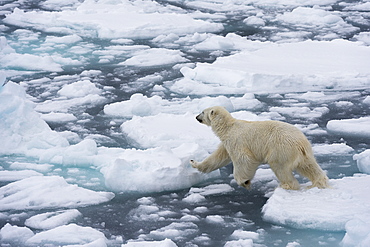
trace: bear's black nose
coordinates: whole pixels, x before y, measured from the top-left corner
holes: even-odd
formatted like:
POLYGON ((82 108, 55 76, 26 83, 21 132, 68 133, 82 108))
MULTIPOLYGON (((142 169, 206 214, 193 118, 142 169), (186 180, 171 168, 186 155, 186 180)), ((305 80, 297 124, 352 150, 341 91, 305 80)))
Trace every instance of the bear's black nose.
POLYGON ((201 120, 200 115, 199 115, 195 117, 197 118, 196 119, 201 123, 202 123, 202 118, 201 120))

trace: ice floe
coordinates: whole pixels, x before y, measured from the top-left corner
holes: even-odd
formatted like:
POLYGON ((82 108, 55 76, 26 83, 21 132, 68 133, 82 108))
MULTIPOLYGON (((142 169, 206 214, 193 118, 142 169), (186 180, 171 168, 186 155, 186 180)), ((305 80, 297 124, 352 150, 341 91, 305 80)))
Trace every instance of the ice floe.
POLYGON ((66 225, 69 223, 82 215, 77 209, 72 209, 68 210, 65 210, 53 212, 44 213, 33 216, 29 218, 25 221, 25 225, 30 228, 35 229, 39 229, 46 230, 55 228, 59 226, 66 225))
POLYGON ((366 137, 370 136, 370 117, 362 117, 358 119, 352 119, 334 120, 330 120, 327 124, 327 128, 329 132, 339 135, 348 136, 366 137))
POLYGON ((30 11, 26 12, 17 8, 4 19, 5 23, 27 28, 30 27, 43 31, 64 34, 76 34, 80 36, 108 39, 127 38, 153 38, 159 35, 168 33, 183 34, 198 32, 213 32, 223 30, 222 24, 208 22, 203 20, 197 20, 185 14, 177 13, 169 13, 169 10, 154 2, 147 2, 140 5, 134 2, 129 1, 111 2, 102 0, 97 2, 93 1, 85 1, 76 8, 59 12, 39 11, 30 11), (125 23, 125 25, 120 24, 125 23))
POLYGON ((34 176, 8 184, 0 188, 0 211, 13 210, 28 210, 35 209, 58 208, 72 208, 98 204, 111 200, 114 196, 114 194, 109 192, 96 192, 73 185, 67 183, 64 178, 57 176, 34 176))
POLYGON ((293 43, 275 44, 252 51, 242 51, 234 55, 218 58, 213 64, 203 63, 198 63, 194 69, 186 68, 180 69, 185 77, 177 81, 169 88, 173 91, 184 94, 202 95, 207 94, 230 94, 244 92, 277 92, 281 91, 288 92, 330 88, 334 87, 343 89, 361 87, 368 85, 370 59, 363 54, 370 54, 370 48, 354 42, 340 40, 331 41, 308 41, 293 43))
POLYGON ((368 149, 359 154, 354 155, 353 158, 353 159, 357 161, 357 166, 360 172, 361 172, 365 173, 370 174, 370 150, 368 149))
POLYGON ((85 227, 79 226, 75 224, 70 224, 57 227, 50 230, 44 231, 36 234, 27 240, 26 243, 28 245, 48 245, 46 244, 55 245, 77 245, 92 244, 92 246, 107 246, 108 241, 103 233, 97 230, 90 227, 85 227))
POLYGON ((332 188, 328 189, 319 189, 315 188, 307 190, 291 191, 277 188, 262 209, 264 219, 275 224, 282 224, 297 228, 304 228, 333 231, 344 231, 347 222, 358 217, 369 217, 369 212, 370 202, 368 194, 366 191, 369 185, 370 180, 368 175, 360 175, 352 177, 345 177, 341 179, 331 179, 330 184, 332 188))
POLYGON ((31 148, 45 149, 58 146, 63 147, 69 145, 68 141, 56 132, 51 130, 49 126, 40 118, 39 114, 35 112, 33 103, 26 98, 26 94, 23 88, 17 84, 9 82, 0 88, 0 115, 2 119, 0 126, 0 135, 2 140, 0 152, 3 154, 10 153, 24 153, 31 148))

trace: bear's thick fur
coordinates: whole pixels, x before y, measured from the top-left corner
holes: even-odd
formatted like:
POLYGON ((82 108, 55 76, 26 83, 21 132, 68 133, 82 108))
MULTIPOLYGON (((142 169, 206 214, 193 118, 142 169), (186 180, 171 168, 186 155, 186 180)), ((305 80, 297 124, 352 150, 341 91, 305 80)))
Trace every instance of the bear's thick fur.
POLYGON ((195 118, 201 123, 210 126, 215 134, 220 138, 221 142, 217 150, 208 157, 203 162, 190 161, 192 166, 202 172, 207 173, 222 167, 232 162, 234 166, 234 178, 239 185, 249 189, 251 185, 251 181, 259 165, 263 163, 269 164, 279 181, 282 188, 296 190, 300 188, 298 181, 293 175, 294 170, 311 180, 312 184, 310 187, 328 188, 328 179, 326 175, 317 163, 314 157, 311 145, 303 133, 298 129, 290 124, 278 121, 250 121, 238 120, 232 117, 230 113, 224 108, 219 106, 215 106, 206 109, 195 118))

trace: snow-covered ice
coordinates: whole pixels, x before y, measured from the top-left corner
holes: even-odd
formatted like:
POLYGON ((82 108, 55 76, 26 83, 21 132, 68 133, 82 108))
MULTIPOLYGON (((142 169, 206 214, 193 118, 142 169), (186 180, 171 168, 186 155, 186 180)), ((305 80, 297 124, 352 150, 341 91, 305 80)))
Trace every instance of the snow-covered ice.
POLYGON ((369 185, 370 180, 368 175, 359 175, 352 177, 347 177, 340 179, 330 180, 331 189, 319 189, 315 188, 307 190, 292 191, 288 191, 280 188, 276 189, 262 209, 264 219, 277 224, 283 224, 298 228, 306 228, 333 231, 343 231, 347 222, 358 217, 368 217, 369 213, 370 201, 366 191, 369 185))
POLYGON ((0 7, 0 191, 0 245, 9 246, 310 246, 368 246, 370 237, 369 197, 366 189, 369 185, 370 163, 369 145, 370 63, 369 4, 365 1, 321 0, 228 0, 147 1, 143 0, 61 0, 25 1, 6 1, 0 7), (208 174, 201 174, 188 163, 190 159, 202 160, 215 150, 220 142, 208 127, 197 122, 195 116, 204 109, 216 105, 224 106, 236 118, 253 121, 280 120, 292 123, 306 134, 311 143, 318 162, 329 176, 332 189, 305 189, 307 180, 295 175, 303 185, 300 191, 288 191, 278 188, 278 180, 268 165, 262 164, 257 171, 250 192, 238 187, 233 177, 232 164, 208 174))
POLYGON ((72 208, 98 204, 111 200, 114 196, 114 194, 110 192, 99 192, 93 191, 73 185, 67 183, 64 178, 56 176, 33 176, 6 185, 0 188, 0 211, 13 210, 28 210, 35 209, 58 208, 72 208))

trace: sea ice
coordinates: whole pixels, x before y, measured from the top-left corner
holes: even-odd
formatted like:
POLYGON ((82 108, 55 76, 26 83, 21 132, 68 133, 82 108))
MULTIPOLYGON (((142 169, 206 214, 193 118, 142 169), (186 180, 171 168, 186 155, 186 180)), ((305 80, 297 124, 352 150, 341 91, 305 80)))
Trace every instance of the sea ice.
POLYGON ((70 225, 65 225, 57 227, 53 229, 41 232, 36 234, 32 237, 27 240, 26 243, 28 245, 61 245, 82 245, 94 242, 99 240, 99 245, 95 245, 104 247, 108 241, 103 233, 97 230, 90 227, 84 227, 74 224, 68 224, 70 225))
POLYGON ((168 238, 172 240, 178 240, 176 241, 195 235, 199 231, 198 227, 195 223, 191 222, 174 222, 164 227, 152 231, 146 236, 152 239, 159 239, 157 240, 168 238))
POLYGON ((122 247, 177 247, 177 246, 173 241, 169 239, 166 239, 162 241, 139 241, 141 242, 135 241, 130 241, 127 243, 122 245, 122 247))
POLYGON ((253 51, 243 51, 227 57, 219 57, 213 64, 203 63, 198 63, 194 69, 183 67, 181 71, 184 77, 173 84, 170 88, 174 92, 193 95, 230 94, 252 92, 277 92, 281 91, 288 92, 324 89, 328 88, 349 89, 360 88, 368 85, 370 58, 370 48, 359 43, 342 40, 335 40, 331 41, 308 41, 292 43, 276 44, 267 45, 253 51))
POLYGON ((40 176, 44 175, 40 173, 32 170, 23 170, 19 171, 0 171, 0 181, 3 182, 7 182, 21 180, 25 178, 36 176, 40 176))
POLYGON ((9 46, 5 37, 1 37, 0 44, 0 66, 4 69, 24 70, 39 71, 59 72, 63 70, 61 65, 53 60, 52 56, 46 55, 42 55, 40 56, 32 54, 24 54, 16 53, 14 49, 9 46))
POLYGON ((212 132, 210 128, 204 125, 199 124, 196 120, 194 114, 187 113, 182 115, 160 113, 159 115, 144 117, 138 117, 134 116, 131 120, 124 122, 121 126, 122 131, 130 138, 140 145, 142 147, 146 148, 160 146, 176 147, 184 143, 198 143, 203 148, 209 150, 209 146, 215 149, 219 142, 216 136, 212 132))
POLYGON ((313 145, 313 150, 315 155, 323 156, 326 155, 349 155, 354 152, 354 149, 344 143, 335 143, 333 144, 317 144, 313 145))
POLYGON ((339 15, 332 11, 328 11, 317 8, 299 7, 292 10, 292 12, 286 12, 283 14, 278 16, 277 20, 289 25, 297 27, 302 29, 309 27, 310 30, 314 25, 317 29, 315 30, 320 30, 319 35, 324 38, 329 33, 337 33, 339 38, 339 35, 344 35, 358 30, 359 29, 345 22, 339 15))
POLYGON ((345 177, 341 179, 331 179, 330 184, 332 188, 325 189, 311 188, 313 189, 294 191, 277 188, 262 209, 264 220, 278 224, 286 225, 297 228, 305 228, 321 230, 336 231, 344 231, 347 222, 358 217, 369 217, 370 199, 366 189, 370 186, 370 176, 361 174, 353 177, 345 177))
POLYGON ((31 27, 38 30, 63 34, 75 34, 85 37, 92 37, 104 39, 133 38, 153 38, 159 35, 172 33, 180 35, 197 32, 215 32, 223 29, 222 24, 214 23, 202 20, 197 20, 185 14, 171 13, 162 5, 154 2, 140 2, 140 4, 126 0, 118 2, 100 1, 85 1, 74 8, 56 12, 44 11, 24 11, 15 7, 12 13, 7 15, 3 20, 5 23, 22 27, 31 27))
POLYGON ((55 228, 69 223, 78 217, 82 215, 77 209, 71 209, 69 210, 65 210, 53 212, 44 213, 33 216, 29 218, 25 221, 25 225, 28 227, 35 229, 39 229, 46 230, 55 228))
POLYGON ((20 246, 24 245, 27 240, 33 236, 34 236, 34 233, 30 229, 26 227, 22 227, 14 226, 8 223, 0 229, 0 239, 2 244, 11 244, 11 246, 20 246))
POLYGON ((83 80, 75 82, 65 85, 57 92, 60 96, 64 96, 70 98, 74 98, 83 97, 92 94, 99 94, 103 91, 102 90, 97 88, 90 80, 83 80))
POLYGON ((69 208, 82 207, 90 205, 94 205, 111 200, 114 196, 114 194, 109 192, 96 192, 73 185, 67 183, 64 178, 56 176, 35 176, 8 184, 0 188, 0 211, 13 210, 28 210, 35 209, 58 208, 69 208))
POLYGON ((26 94, 23 88, 17 84, 12 82, 9 82, 0 88, 0 116, 2 120, 0 124, 0 136, 2 141, 1 144, 0 153, 4 154, 11 153, 19 153, 23 154, 28 150, 33 148, 44 149, 55 147, 64 147, 69 145, 68 141, 56 132, 51 130, 49 126, 40 118, 39 114, 35 112, 33 104, 26 98, 26 94))
POLYGON ((125 65, 130 66, 147 67, 175 64, 189 61, 185 58, 183 53, 177 50, 171 50, 163 48, 154 48, 152 49, 144 50, 134 53, 132 57, 123 62, 122 62, 117 65, 125 65))
POLYGON ((365 173, 370 174, 370 149, 368 149, 359 154, 355 154, 353 157, 353 159, 357 161, 357 164, 359 171, 365 173))
POLYGON ((213 178, 218 177, 220 173, 218 170, 208 174, 202 174, 190 166, 189 161, 192 157, 204 157, 208 154, 196 144, 192 143, 182 145, 172 149, 163 147, 153 148, 145 150, 127 149, 112 164, 104 167, 101 170, 105 178, 106 185, 110 190, 128 193, 138 192, 142 193, 167 191, 172 190, 187 188, 202 181, 213 178))
POLYGON ((225 107, 230 112, 241 109, 258 109, 263 104, 255 98, 254 94, 245 94, 241 97, 232 97, 228 98, 224 96, 210 97, 206 97, 191 99, 191 98, 167 100, 157 95, 150 97, 145 96, 139 93, 136 93, 131 96, 129 100, 108 104, 104 106, 104 113, 110 116, 129 118, 135 116, 146 116, 155 115, 162 113, 183 114, 188 112, 199 113, 206 108, 217 105, 225 107))
POLYGON ((361 215, 347 222, 345 226, 346 232, 345 236, 344 237, 341 242, 342 246, 345 247, 365 247, 370 245, 370 219, 369 215, 361 215))
POLYGON ((358 119, 352 119, 334 120, 330 120, 327 124, 327 128, 329 132, 334 134, 346 136, 366 137, 370 137, 370 117, 362 117, 358 119))

